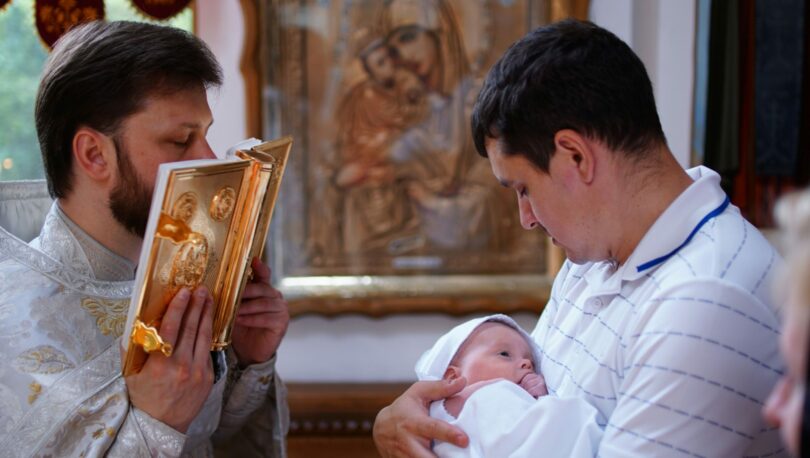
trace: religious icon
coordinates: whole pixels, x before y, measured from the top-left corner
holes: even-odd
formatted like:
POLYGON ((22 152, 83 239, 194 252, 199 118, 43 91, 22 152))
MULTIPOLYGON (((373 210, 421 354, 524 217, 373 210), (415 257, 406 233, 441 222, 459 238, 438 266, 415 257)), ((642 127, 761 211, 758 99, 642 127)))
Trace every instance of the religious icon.
POLYGON ((207 239, 197 233, 193 233, 189 241, 183 242, 173 257, 170 278, 172 287, 180 288, 185 287, 192 289, 201 284, 207 271, 209 250, 207 239))
POLYGON ((176 219, 180 220, 187 224, 191 223, 191 220, 196 212, 198 204, 197 196, 192 192, 185 192, 177 198, 172 208, 171 216, 176 219))
POLYGON ((236 194, 235 190, 229 186, 225 186, 216 192, 210 203, 209 212, 210 217, 216 221, 222 221, 229 217, 235 204, 236 194))
POLYGON ((280 95, 268 107, 270 136, 283 132, 307 139, 291 160, 293 173, 281 195, 284 218, 277 230, 275 255, 280 257, 280 276, 541 273, 545 267, 543 234, 524 231, 518 224, 516 198, 494 179, 487 160, 477 155, 471 138, 470 115, 485 72, 510 43, 527 33, 533 2, 470 2, 459 0, 282 1, 270 8, 267 24, 273 24, 278 35, 267 43, 281 59, 271 60, 267 92, 280 95), (293 24, 284 21, 292 16, 301 19, 293 24))

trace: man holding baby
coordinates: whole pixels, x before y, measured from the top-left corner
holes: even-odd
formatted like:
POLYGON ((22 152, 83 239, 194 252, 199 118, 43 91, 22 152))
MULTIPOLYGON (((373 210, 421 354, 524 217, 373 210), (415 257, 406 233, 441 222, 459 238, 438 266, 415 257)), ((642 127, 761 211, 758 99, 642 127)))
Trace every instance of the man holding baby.
MULTIPOLYGON (((516 192, 523 228, 544 230, 569 257, 556 278, 547 304, 531 336, 542 350, 538 366, 550 394, 537 399, 557 428, 573 431, 600 430, 600 434, 568 435, 589 440, 585 456, 780 456, 785 453, 776 430, 767 427, 759 411, 783 370, 778 354, 779 319, 770 294, 770 283, 781 258, 763 236, 743 217, 721 189, 719 175, 704 166, 683 171, 668 148, 657 113, 651 83, 639 58, 615 35, 591 23, 568 20, 537 29, 511 46, 490 72, 479 95, 472 118, 473 137, 479 153, 489 158, 495 179, 516 192), (580 416, 562 399, 583 405, 580 416)), ((448 423, 428 416, 427 405, 464 390, 466 379, 462 378, 418 382, 378 415, 374 429, 375 442, 383 456, 431 456, 431 441, 447 442, 463 448, 474 438, 448 423)), ((548 431, 548 445, 559 439, 548 431)))

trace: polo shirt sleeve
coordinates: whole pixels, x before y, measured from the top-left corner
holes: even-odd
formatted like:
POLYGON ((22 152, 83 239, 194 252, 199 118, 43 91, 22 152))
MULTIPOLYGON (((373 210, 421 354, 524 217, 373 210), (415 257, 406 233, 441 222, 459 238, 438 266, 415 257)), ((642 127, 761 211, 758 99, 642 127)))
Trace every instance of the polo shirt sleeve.
MULTIPOLYGON (((703 279, 675 285, 654 296, 647 304, 634 310, 623 336, 626 348, 619 354, 621 371, 618 379, 616 408, 608 419, 598 453, 601 457, 686 455, 691 456, 738 456, 752 452, 749 448, 753 440, 766 431, 761 412, 767 396, 782 371, 777 347, 779 323, 773 311, 750 293, 732 284, 715 279, 703 279)), ((759 456, 777 454, 780 450, 760 450, 759 456)))

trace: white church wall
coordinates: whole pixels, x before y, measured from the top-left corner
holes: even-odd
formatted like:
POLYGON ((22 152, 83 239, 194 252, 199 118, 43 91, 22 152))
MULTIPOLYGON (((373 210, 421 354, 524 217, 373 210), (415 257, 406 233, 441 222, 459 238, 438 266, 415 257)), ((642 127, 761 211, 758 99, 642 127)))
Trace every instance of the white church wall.
POLYGON ((591 0, 590 19, 595 23, 610 30, 631 46, 645 64, 652 82, 661 122, 670 148, 682 166, 687 167, 690 160, 694 71, 694 58, 696 19, 696 0, 591 0))
POLYGON ((223 155, 230 146, 247 136, 246 126, 245 88, 240 69, 240 62, 244 39, 244 22, 239 0, 196 0, 196 32, 208 45, 217 58, 223 70, 224 83, 221 88, 209 91, 209 100, 215 120, 208 133, 208 140, 213 150, 219 155, 223 155))

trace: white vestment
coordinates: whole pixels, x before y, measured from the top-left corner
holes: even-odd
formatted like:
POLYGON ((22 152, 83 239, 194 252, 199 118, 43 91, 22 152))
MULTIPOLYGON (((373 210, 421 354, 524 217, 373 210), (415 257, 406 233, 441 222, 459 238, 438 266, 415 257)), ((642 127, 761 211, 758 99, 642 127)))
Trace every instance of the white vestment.
POLYGON ((239 444, 241 454, 247 450, 265 456, 284 456, 283 440, 288 422, 284 387, 274 370, 274 359, 238 373, 227 368, 235 366, 235 356, 221 353, 215 354, 222 368, 207 401, 186 434, 182 434, 131 405, 121 373, 119 349, 131 293, 134 266, 97 243, 64 215, 54 203, 39 236, 27 245, 0 227, 0 396, 0 449, 4 456, 209 456, 213 454, 212 438, 239 444))

